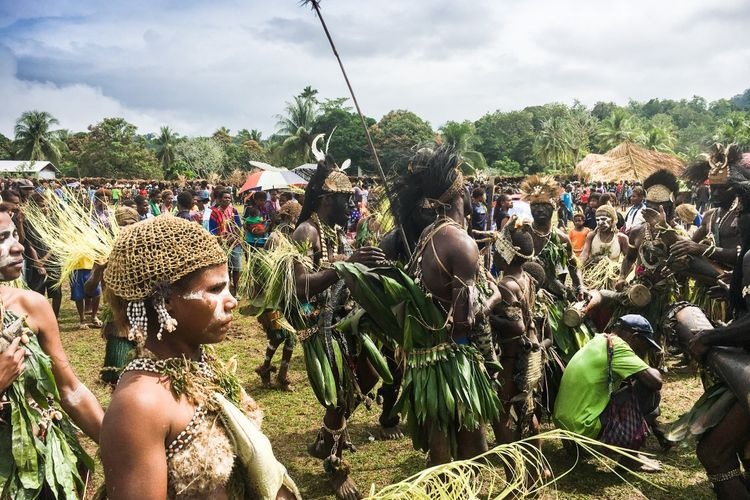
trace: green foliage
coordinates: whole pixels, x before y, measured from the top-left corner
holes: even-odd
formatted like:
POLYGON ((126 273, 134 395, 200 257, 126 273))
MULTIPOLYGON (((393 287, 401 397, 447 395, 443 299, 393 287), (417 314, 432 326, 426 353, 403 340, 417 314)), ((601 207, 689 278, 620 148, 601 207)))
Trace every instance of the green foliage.
POLYGON ((222 173, 227 157, 227 155, 222 144, 214 138, 204 137, 197 137, 185 140, 176 145, 175 150, 176 170, 190 177, 195 176, 206 178, 211 174, 215 174, 222 173))
POLYGON ((528 166, 532 158, 532 148, 534 139, 533 114, 524 110, 504 113, 499 111, 485 115, 475 122, 476 132, 478 141, 477 150, 483 154, 490 165, 502 158, 508 158, 521 165, 528 166))
MULTIPOLYGON (((631 100, 625 107, 609 102, 597 102, 591 109, 576 101, 572 104, 552 103, 512 111, 487 113, 476 121, 448 121, 440 128, 438 137, 428 123, 410 111, 392 110, 378 121, 368 117, 366 121, 385 171, 402 169, 418 147, 436 142, 453 144, 461 155, 467 171, 488 170, 499 175, 521 175, 544 171, 567 172, 589 152, 603 153, 627 140, 654 150, 677 155, 687 162, 702 153, 715 141, 726 143, 736 142, 750 150, 750 94, 749 90, 730 98, 709 102, 699 96, 678 100, 654 98, 644 102, 631 100)), ((181 174, 192 176, 214 173, 225 176, 236 170, 246 171, 252 159, 290 168, 312 161, 310 143, 321 132, 330 140, 329 151, 340 163, 350 158, 354 166, 374 173, 374 163, 359 116, 352 109, 347 98, 322 98, 316 89, 308 86, 286 103, 283 113, 277 116, 277 132, 265 140, 258 129, 241 128, 234 137, 228 128, 220 127, 208 138, 181 138, 168 127, 162 127, 159 135, 136 136, 135 127, 119 119, 109 119, 89 128, 90 132, 72 133, 66 130, 49 130, 57 121, 47 112, 28 111, 18 119, 15 142, 0 135, 0 158, 39 159, 57 156, 56 165, 67 176, 172 177, 181 174)))
POLYGON ((121 118, 105 118, 102 122, 89 127, 89 134, 82 146, 78 162, 80 175, 84 176, 123 178, 161 178, 163 175, 154 154, 148 150, 144 139, 136 135, 136 127, 121 118))
POLYGON ((2 134, 0 134, 0 160, 9 160, 13 159, 14 153, 13 142, 9 138, 2 134))
POLYGON ((308 87, 299 95, 294 97, 293 101, 286 103, 284 114, 277 116, 278 120, 277 125, 278 130, 277 134, 281 140, 284 166, 294 167, 311 159, 311 143, 315 136, 313 129, 319 113, 318 102, 315 96, 318 91, 308 87))
POLYGON ((471 122, 467 120, 462 122, 448 121, 439 131, 442 137, 442 143, 451 145, 460 153, 466 151, 473 150, 475 145, 479 142, 476 132, 476 126, 471 122))
POLYGON ((17 121, 14 129, 15 137, 15 159, 22 160, 47 160, 56 164, 60 163, 61 155, 58 142, 50 127, 59 123, 50 113, 42 111, 28 111, 23 113, 17 121))
POLYGON ((509 158, 503 157, 492 164, 490 168, 493 175, 499 176, 516 177, 526 175, 526 172, 519 163, 509 158))
POLYGON ((596 132, 597 145, 599 152, 605 152, 615 147, 625 141, 630 141, 636 143, 640 143, 644 142, 644 133, 638 119, 624 109, 618 108, 610 115, 600 122, 599 126, 596 132))
POLYGON ((727 143, 735 142, 745 147, 750 147, 750 113, 737 111, 731 113, 723 120, 719 123, 713 138, 716 142, 727 143))
MULTIPOLYGON (((359 115, 343 105, 347 98, 330 99, 321 105, 322 113, 317 118, 314 125, 315 134, 324 132, 326 140, 330 139, 328 152, 340 163, 347 159, 351 159, 353 167, 359 167, 366 171, 373 171, 374 164, 359 115)), ((371 128, 376 122, 373 118, 366 118, 366 122, 371 128)))
POLYGON ((153 141, 156 149, 155 153, 156 157, 160 164, 165 176, 170 176, 175 159, 174 149, 179 139, 178 135, 173 132, 169 127, 163 126, 160 130, 160 135, 153 141))
POLYGON ((435 135, 430 125, 412 112, 404 110, 396 110, 388 112, 377 124, 370 126, 370 132, 379 155, 384 171, 401 171, 406 168, 409 159, 422 144, 434 142, 435 135))

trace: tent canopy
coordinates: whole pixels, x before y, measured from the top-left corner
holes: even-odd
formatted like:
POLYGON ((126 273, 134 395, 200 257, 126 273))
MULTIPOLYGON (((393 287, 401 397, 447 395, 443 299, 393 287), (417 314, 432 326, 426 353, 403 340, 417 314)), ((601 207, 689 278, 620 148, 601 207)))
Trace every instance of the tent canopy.
POLYGON ((575 173, 582 181, 592 181, 615 182, 622 180, 633 180, 641 182, 651 174, 664 167, 680 178, 686 168, 684 162, 674 155, 647 149, 627 141, 626 141, 604 154, 590 154, 585 157, 576 165, 575 173))

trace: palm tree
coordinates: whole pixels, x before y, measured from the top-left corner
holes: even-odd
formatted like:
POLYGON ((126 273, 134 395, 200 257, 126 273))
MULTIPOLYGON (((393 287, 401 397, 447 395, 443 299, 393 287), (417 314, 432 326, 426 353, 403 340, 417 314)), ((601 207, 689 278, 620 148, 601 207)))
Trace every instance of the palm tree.
POLYGON ((533 147, 533 151, 537 161, 543 166, 548 166, 558 169, 572 166, 575 159, 575 153, 573 145, 573 133, 567 120, 563 117, 559 116, 555 116, 542 121, 540 129, 534 141, 533 147))
POLYGON ((50 126, 60 123, 49 112, 28 111, 23 113, 16 123, 14 131, 15 137, 16 158, 20 160, 47 160, 59 165, 61 155, 54 132, 50 130, 50 126))
POLYGON ((277 124, 278 130, 277 134, 282 138, 282 148, 284 152, 302 161, 309 161, 311 143, 314 137, 313 127, 318 115, 317 105, 314 100, 297 95, 292 102, 286 102, 285 115, 277 115, 278 120, 277 124))
POLYGON ((440 129, 440 133, 445 144, 450 144, 460 153, 473 149, 476 141, 474 124, 467 120, 463 122, 449 121, 440 129))
POLYGON ((714 141, 725 143, 737 143, 745 147, 750 146, 750 120, 744 113, 734 112, 728 115, 719 126, 713 137, 714 141))
POLYGON ((665 153, 673 154, 674 150, 673 149, 677 141, 677 139, 672 129, 666 127, 652 126, 645 133, 643 145, 650 149, 665 153))
POLYGON ((607 118, 601 121, 596 135, 598 140, 601 151, 607 151, 615 147, 625 141, 629 141, 637 143, 643 143, 643 132, 630 115, 624 109, 615 109, 607 118))
POLYGON ((154 141, 156 148, 156 156, 162 166, 162 170, 166 173, 170 171, 175 159, 174 147, 179 137, 167 126, 162 126, 160 129, 160 134, 154 141))
POLYGON ((306 86, 298 96, 304 99, 313 101, 317 103, 317 98, 318 90, 314 89, 310 86, 306 86))

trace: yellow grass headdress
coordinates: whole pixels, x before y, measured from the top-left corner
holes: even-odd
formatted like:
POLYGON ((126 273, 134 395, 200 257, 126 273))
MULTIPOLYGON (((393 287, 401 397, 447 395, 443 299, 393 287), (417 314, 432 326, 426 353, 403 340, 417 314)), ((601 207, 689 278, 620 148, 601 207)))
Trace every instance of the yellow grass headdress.
POLYGON ((554 205, 556 204, 559 192, 559 188, 558 184, 551 176, 537 175, 530 175, 525 178, 520 187, 523 200, 529 203, 546 203, 554 205))

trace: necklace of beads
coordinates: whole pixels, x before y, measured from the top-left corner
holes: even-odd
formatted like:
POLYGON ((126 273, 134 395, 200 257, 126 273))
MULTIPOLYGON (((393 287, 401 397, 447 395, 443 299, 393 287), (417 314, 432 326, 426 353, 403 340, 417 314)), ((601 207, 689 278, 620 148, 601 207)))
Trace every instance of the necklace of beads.
POLYGON ((130 371, 142 371, 160 374, 166 374, 168 368, 172 368, 178 366, 183 366, 188 367, 198 375, 210 379, 215 378, 214 371, 204 359, 202 353, 200 361, 190 361, 185 358, 171 358, 155 360, 150 358, 137 358, 128 363, 123 370, 123 373, 130 371))
POLYGON ((550 230, 545 233, 538 231, 535 226, 532 222, 531 227, 531 228, 534 233, 535 234, 541 238, 548 238, 552 232, 552 228, 550 228, 550 230))

